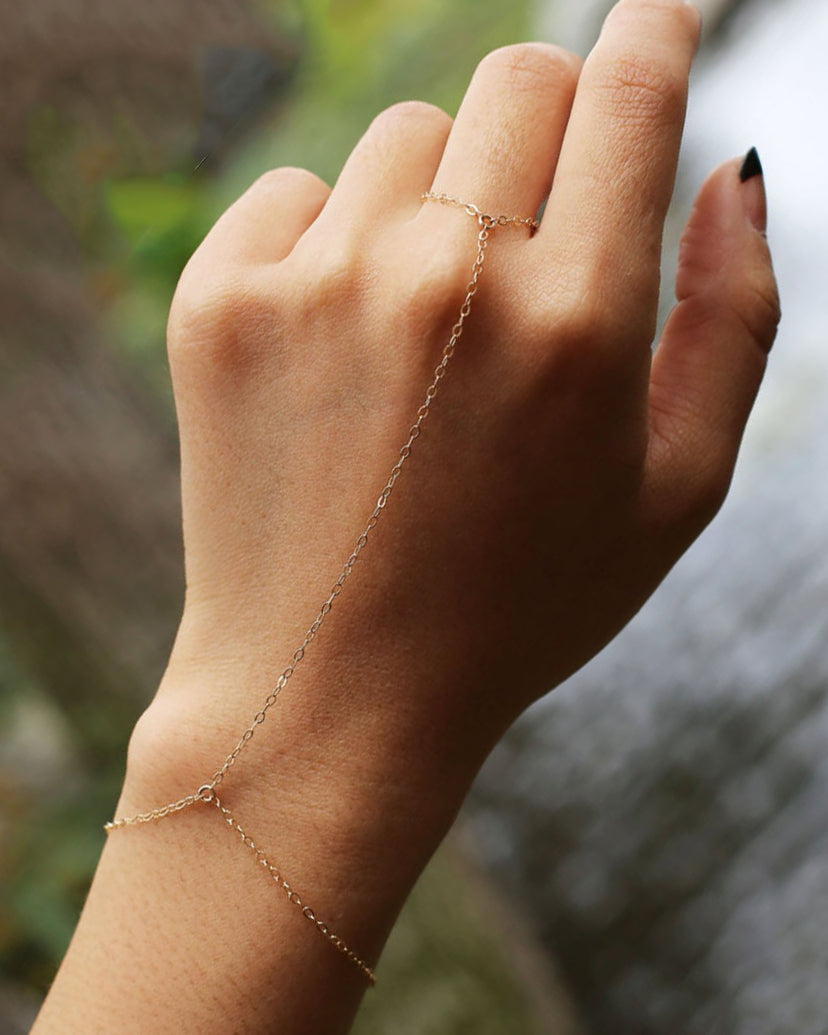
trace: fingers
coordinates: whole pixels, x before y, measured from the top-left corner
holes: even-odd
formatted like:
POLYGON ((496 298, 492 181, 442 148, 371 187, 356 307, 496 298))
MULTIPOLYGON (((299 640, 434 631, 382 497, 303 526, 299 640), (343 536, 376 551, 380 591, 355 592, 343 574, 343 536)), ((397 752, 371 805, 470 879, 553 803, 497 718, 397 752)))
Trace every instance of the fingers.
POLYGON ((439 108, 429 104, 413 101, 394 105, 376 117, 349 157, 337 181, 325 214, 325 223, 328 227, 361 226, 373 229, 379 224, 386 225, 391 219, 410 218, 420 210, 421 195, 429 188, 452 124, 451 118, 439 108))
POLYGON ((208 262, 214 266, 243 266, 280 261, 289 254, 300 237, 317 217, 328 199, 330 188, 318 177, 304 169, 280 168, 265 173, 223 214, 207 236, 194 257, 196 263, 208 262))
POLYGON ((578 57, 550 44, 529 43, 502 48, 489 54, 478 66, 458 113, 432 186, 435 191, 464 198, 489 214, 534 216, 548 193, 556 167, 581 64, 578 57))
POLYGON ((534 215, 549 190, 578 75, 580 58, 547 44, 524 44, 500 49, 487 56, 477 69, 454 124, 444 112, 425 104, 411 103, 394 106, 376 119, 350 157, 334 189, 323 222, 366 220, 373 224, 400 214, 407 219, 421 211, 421 195, 429 188, 465 198, 492 213, 534 215))
POLYGON ((714 173, 702 188, 683 239, 677 283, 678 304, 669 320, 653 364, 650 395, 651 436, 648 490, 654 506, 662 512, 686 509, 692 521, 703 524, 712 517, 726 495, 747 419, 759 387, 779 320, 779 301, 769 252, 764 235, 765 203, 763 179, 751 157, 744 167, 747 183, 740 179, 740 162, 729 162, 714 173))
POLYGON ((583 67, 558 167, 557 176, 534 247, 544 249, 551 277, 563 268, 578 297, 599 295, 610 309, 641 326, 654 320, 661 240, 666 211, 673 189, 686 103, 690 66, 698 44, 700 23, 697 10, 684 0, 621 0, 607 17, 600 39, 583 67))

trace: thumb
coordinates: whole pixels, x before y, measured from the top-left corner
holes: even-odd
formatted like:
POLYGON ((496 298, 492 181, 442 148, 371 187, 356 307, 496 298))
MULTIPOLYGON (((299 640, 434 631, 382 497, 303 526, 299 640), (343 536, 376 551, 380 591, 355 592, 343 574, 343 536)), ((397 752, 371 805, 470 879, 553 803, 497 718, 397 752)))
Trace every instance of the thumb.
POLYGON ((711 174, 699 194, 682 241, 677 279, 678 303, 668 321, 652 367, 650 387, 650 443, 645 487, 659 519, 680 517, 675 507, 692 520, 694 535, 712 518, 727 494, 745 425, 760 385, 780 317, 778 294, 766 237, 766 203, 764 179, 758 155, 753 149, 743 162, 730 161, 711 174))

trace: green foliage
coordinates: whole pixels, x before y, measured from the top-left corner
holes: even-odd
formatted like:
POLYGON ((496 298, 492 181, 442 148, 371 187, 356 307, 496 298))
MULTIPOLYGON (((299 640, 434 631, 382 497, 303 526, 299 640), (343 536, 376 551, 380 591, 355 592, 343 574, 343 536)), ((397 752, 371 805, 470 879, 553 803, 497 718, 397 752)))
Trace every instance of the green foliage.
POLYGON ((37 984, 49 983, 55 960, 61 959, 73 931, 103 844, 102 826, 90 823, 94 815, 103 822, 100 795, 82 796, 59 793, 55 801, 29 815, 18 837, 15 854, 5 886, 10 893, 10 914, 17 929, 11 945, 2 946, 11 958, 8 970, 37 984))
POLYGON ((108 206, 118 225, 127 235, 134 248, 141 248, 147 236, 154 237, 180 225, 191 213, 195 198, 193 186, 179 177, 168 176, 160 179, 144 178, 131 178, 108 184, 107 196, 108 206))
POLYGON ((201 180, 173 173, 160 177, 131 177, 109 181, 105 186, 105 204, 113 225, 129 245, 122 262, 122 288, 110 300, 106 314, 112 337, 143 370, 160 392, 169 397, 169 380, 164 351, 166 320, 175 284, 185 264, 206 233, 209 221, 204 214, 204 185, 201 180))
POLYGON ((527 37, 529 20, 527 0, 505 6, 497 0, 381 0, 331 3, 327 0, 308 0, 305 7, 308 47, 297 83, 283 106, 274 111, 272 119, 242 147, 217 186, 216 201, 218 212, 263 170, 285 164, 305 166, 333 184, 347 155, 373 116, 392 103, 417 98, 441 106, 453 114, 477 62, 489 49, 527 37))

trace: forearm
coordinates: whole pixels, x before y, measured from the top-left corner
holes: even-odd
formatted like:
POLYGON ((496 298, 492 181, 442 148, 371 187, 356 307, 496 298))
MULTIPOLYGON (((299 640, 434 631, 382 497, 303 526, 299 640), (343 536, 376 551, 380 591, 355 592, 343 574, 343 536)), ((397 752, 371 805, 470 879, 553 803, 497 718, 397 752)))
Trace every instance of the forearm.
MULTIPOLYGON (((231 1031, 346 1032, 369 981, 300 911, 211 804, 201 804, 153 823, 111 831, 76 937, 35 1029, 36 1033, 231 1031)), ((407 893, 445 832, 464 794, 467 770, 445 764, 439 770, 425 733, 394 724, 354 727, 336 706, 326 710, 313 688, 337 667, 309 661, 305 680, 296 679, 220 789, 222 802, 316 915, 357 954, 373 966, 407 893)), ((230 723, 207 702, 227 699, 203 674, 197 686, 170 670, 158 698, 136 729, 118 816, 142 812, 192 792, 213 774, 242 727, 238 713, 230 723)), ((363 679, 361 693, 387 693, 391 687, 366 687, 363 679)), ((257 694, 248 692, 253 712, 257 694)))

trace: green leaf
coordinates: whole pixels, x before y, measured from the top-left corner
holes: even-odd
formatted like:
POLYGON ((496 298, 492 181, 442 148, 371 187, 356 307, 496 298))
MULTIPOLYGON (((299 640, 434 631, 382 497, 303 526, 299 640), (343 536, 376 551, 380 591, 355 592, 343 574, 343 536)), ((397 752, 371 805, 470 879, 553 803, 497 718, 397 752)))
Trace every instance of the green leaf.
POLYGON ((189 223, 198 199, 196 182, 142 178, 133 178, 109 182, 106 191, 106 202, 109 213, 134 247, 138 248, 180 226, 189 223))

